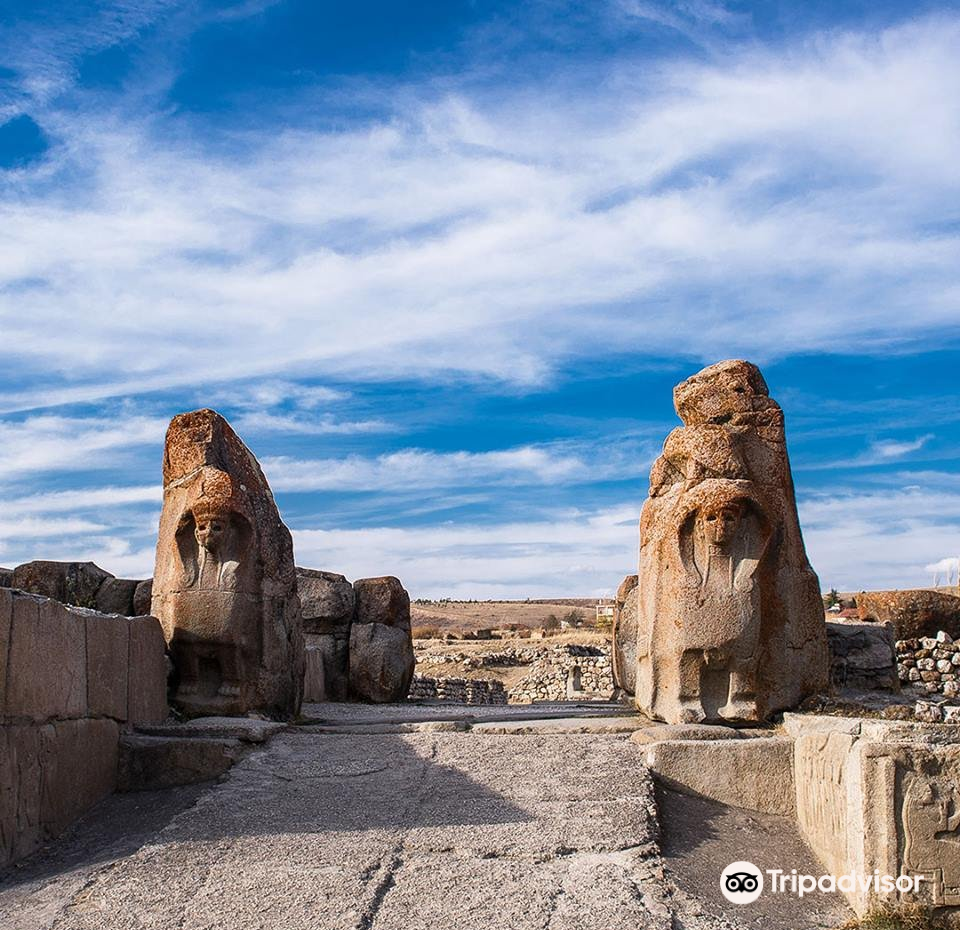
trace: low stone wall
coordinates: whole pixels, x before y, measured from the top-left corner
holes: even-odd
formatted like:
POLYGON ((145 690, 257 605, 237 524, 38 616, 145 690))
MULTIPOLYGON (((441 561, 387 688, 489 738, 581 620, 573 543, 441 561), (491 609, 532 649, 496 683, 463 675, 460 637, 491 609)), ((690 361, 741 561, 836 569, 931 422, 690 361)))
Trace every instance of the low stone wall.
POLYGON ((897 669, 900 680, 905 686, 926 694, 940 694, 949 699, 960 697, 960 643, 954 641, 949 633, 941 631, 933 637, 900 640, 896 642, 897 669))
POLYGON ((159 622, 153 617, 126 618, 74 607, 17 590, 0 587, 0 867, 35 850, 117 786, 118 738, 131 725, 160 723, 167 717, 165 643, 159 622))
POLYGON ((451 677, 433 677, 414 675, 408 698, 415 700, 435 700, 474 705, 504 705, 508 704, 507 693, 501 681, 482 679, 467 679, 451 677))
POLYGON ((510 703, 531 703, 541 701, 587 700, 607 701, 613 697, 614 687, 610 646, 571 645, 552 646, 545 655, 535 661, 525 678, 517 685, 510 689, 509 697, 510 703))

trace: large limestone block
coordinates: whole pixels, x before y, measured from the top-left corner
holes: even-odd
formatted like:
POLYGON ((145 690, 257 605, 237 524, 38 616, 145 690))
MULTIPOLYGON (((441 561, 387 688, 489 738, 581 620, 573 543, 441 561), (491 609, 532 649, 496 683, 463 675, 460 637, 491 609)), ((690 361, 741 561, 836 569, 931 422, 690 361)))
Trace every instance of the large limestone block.
POLYGON ((807 560, 799 525, 785 439, 783 412, 770 395, 759 369, 746 361, 725 361, 709 367, 676 386, 674 404, 685 425, 671 433, 651 471, 650 493, 641 513, 635 704, 643 713, 668 722, 755 722, 799 703, 804 697, 827 687, 829 671, 826 632, 818 580, 807 560))
POLYGON ((870 690, 900 691, 893 625, 853 621, 833 621, 826 624, 831 661, 831 679, 834 686, 870 690))
POLYGON ((69 718, 83 716, 87 708, 86 652, 84 615, 50 599, 14 592, 13 597, 6 693, 6 713, 10 716, 44 720, 55 717, 69 718))
POLYGON ((614 684, 629 696, 635 693, 637 655, 636 650, 638 632, 637 623, 637 612, 639 593, 637 589, 638 576, 634 574, 626 577, 619 587, 615 601, 615 610, 612 634, 612 667, 614 684))
POLYGON ((377 623, 355 623, 352 628, 350 642, 350 683, 353 694, 359 699, 376 703, 400 702, 406 698, 413 676, 415 664, 415 656, 409 629, 377 623))
POLYGON ((129 648, 128 675, 128 721, 133 724, 154 724, 163 722, 168 717, 167 690, 168 668, 166 654, 166 642, 159 621, 153 616, 130 618, 128 622, 129 648))
POLYGON ((84 618, 86 626, 87 702, 87 711, 90 716, 105 716, 120 721, 126 721, 128 708, 129 631, 130 622, 124 617, 90 614, 84 618))
POLYGON ((790 720, 790 728, 796 733, 795 752, 798 821, 802 835, 832 874, 921 876, 918 895, 909 890, 884 892, 856 885, 846 893, 852 905, 861 915, 880 903, 926 903, 937 907, 960 908, 960 743, 939 729, 874 720, 849 722, 825 717, 814 723, 790 720))
POLYGON ((218 413, 205 409, 174 417, 166 435, 163 475, 164 490, 152 594, 152 613, 161 620, 178 677, 174 701, 188 715, 242 715, 254 711, 281 718, 293 717, 301 704, 305 648, 290 532, 282 522, 267 481, 255 457, 218 413))
POLYGON ((41 811, 41 773, 40 726, 33 724, 21 725, 6 725, 0 729, 0 865, 4 865, 32 852, 39 846, 43 838, 41 811))
POLYGON ((392 576, 358 579, 354 584, 356 595, 356 608, 355 623, 376 623, 410 631, 410 603, 409 596, 399 580, 392 576))
POLYGON ((235 739, 210 739, 190 737, 185 738, 130 735, 121 738, 118 771, 118 790, 122 792, 163 789, 212 780, 226 773, 243 754, 241 743, 235 739))
POLYGON ((793 760, 793 741, 782 736, 760 739, 742 739, 661 741, 650 744, 645 750, 646 764, 666 786, 705 797, 728 805, 765 813, 793 816, 795 809, 795 790, 793 760))
POLYGON ((9 588, 0 588, 0 715, 6 714, 6 685, 10 639, 12 622, 14 594, 9 588))
POLYGON ((12 587, 32 593, 52 598, 62 603, 89 608, 95 608, 97 594, 102 583, 113 576, 91 562, 61 562, 37 560, 21 565, 14 569, 12 587))
POLYGON ((356 606, 356 594, 353 586, 343 575, 331 572, 297 568, 298 591, 301 599, 307 643, 320 651, 313 658, 322 657, 322 670, 307 671, 305 682, 305 700, 319 700, 306 694, 309 681, 310 694, 317 694, 317 671, 322 671, 324 700, 345 701, 349 696, 349 639, 356 606))
POLYGON ((116 722, 108 719, 81 719, 54 722, 40 728, 41 778, 40 805, 43 830, 48 836, 56 836, 92 805, 115 790, 117 774, 119 730, 116 722))

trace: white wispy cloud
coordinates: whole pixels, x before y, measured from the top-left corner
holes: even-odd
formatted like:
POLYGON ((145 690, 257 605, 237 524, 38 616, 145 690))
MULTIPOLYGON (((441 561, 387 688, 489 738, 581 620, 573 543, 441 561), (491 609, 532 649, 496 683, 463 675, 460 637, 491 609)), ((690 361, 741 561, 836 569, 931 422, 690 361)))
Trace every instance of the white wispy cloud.
POLYGON ((511 597, 611 595, 625 574, 635 572, 638 506, 628 505, 599 511, 546 515, 542 520, 520 523, 446 525, 411 528, 380 528, 345 530, 294 530, 296 557, 299 565, 337 570, 353 579, 388 573, 400 577, 415 597, 511 597))
POLYGON ((255 433, 288 433, 306 435, 347 435, 394 432, 398 428, 381 419, 351 420, 341 420, 332 415, 278 414, 266 412, 249 412, 234 418, 232 424, 237 431, 255 433))
POLYGON ((44 472, 104 468, 117 464, 119 457, 137 446, 153 444, 162 445, 167 420, 138 415, 101 418, 72 417, 53 415, 40 415, 17 421, 0 421, 0 481, 13 477, 44 472))
POLYGON ((208 151, 169 130, 168 116, 118 120, 88 100, 82 113, 57 115, 62 144, 53 175, 64 179, 82 160, 84 185, 70 198, 51 192, 50 170, 0 205, 6 244, 0 255, 0 318, 23 371, 62 371, 60 384, 0 389, 0 405, 20 407, 62 399, 305 371, 370 378, 479 374, 521 382, 542 379, 559 359, 637 345, 649 353, 769 357, 854 343, 866 350, 956 332, 960 305, 960 239, 942 215, 960 189, 960 107, 959 20, 942 15, 877 33, 832 32, 775 50, 735 45, 706 62, 661 63, 656 71, 622 60, 589 89, 516 88, 495 99, 412 87, 393 99, 392 119, 333 132, 310 128, 240 137, 241 156, 208 151))
POLYGON ((372 457, 353 455, 337 459, 302 460, 285 457, 264 457, 262 464, 272 487, 279 491, 400 491, 474 487, 480 485, 572 484, 630 478, 642 473, 652 459, 652 449, 642 453, 639 446, 625 443, 622 449, 611 449, 609 444, 570 443, 559 442, 540 446, 531 445, 502 450, 437 452, 420 449, 407 449, 372 457))

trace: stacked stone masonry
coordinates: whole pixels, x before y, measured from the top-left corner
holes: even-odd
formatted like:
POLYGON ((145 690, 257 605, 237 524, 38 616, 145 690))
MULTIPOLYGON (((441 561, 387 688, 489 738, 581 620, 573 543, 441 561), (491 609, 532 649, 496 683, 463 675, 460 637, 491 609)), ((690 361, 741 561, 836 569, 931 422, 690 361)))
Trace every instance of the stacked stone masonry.
POLYGON ((167 665, 163 633, 154 617, 127 618, 64 605, 54 600, 0 587, 0 866, 25 856, 62 831, 80 814, 116 788, 119 737, 134 724, 156 724, 167 718, 167 665))
POLYGON ((506 705, 508 701, 507 693, 501 681, 482 679, 467 679, 452 677, 432 677, 415 675, 408 696, 413 700, 434 700, 473 705, 506 705))
POLYGON ((949 633, 940 630, 934 637, 925 637, 900 640, 896 642, 897 668, 899 678, 904 687, 926 694, 938 694, 950 699, 956 699, 960 694, 960 642, 955 642, 949 633))
POLYGON ((587 700, 607 701, 612 699, 614 690, 611 656, 609 646, 559 645, 550 648, 545 655, 535 661, 525 678, 510 690, 509 703, 528 703, 544 701, 587 700))

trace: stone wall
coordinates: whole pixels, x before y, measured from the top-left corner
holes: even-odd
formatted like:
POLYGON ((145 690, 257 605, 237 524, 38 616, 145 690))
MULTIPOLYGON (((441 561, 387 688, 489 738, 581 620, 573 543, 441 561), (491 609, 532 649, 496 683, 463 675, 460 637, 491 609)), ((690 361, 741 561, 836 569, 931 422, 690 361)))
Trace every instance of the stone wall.
POLYGON ((949 633, 940 630, 934 637, 925 637, 900 640, 896 643, 898 677, 905 687, 927 694, 941 694, 947 698, 953 699, 960 696, 960 642, 955 642, 949 633))
POLYGON ((510 690, 509 698, 511 703, 529 703, 542 701, 589 700, 608 701, 613 697, 614 687, 610 646, 557 645, 549 648, 545 655, 536 660, 523 680, 510 690))
POLYGON ((473 705, 506 705, 508 701, 507 693, 501 681, 484 679, 468 679, 452 677, 433 677, 414 675, 408 698, 415 700, 434 700, 473 705))
POLYGON ((0 587, 0 867, 28 854, 62 831, 69 823, 116 787, 119 736, 133 724, 161 723, 167 716, 165 644, 159 622, 153 617, 128 618, 67 606, 54 600, 0 587))

